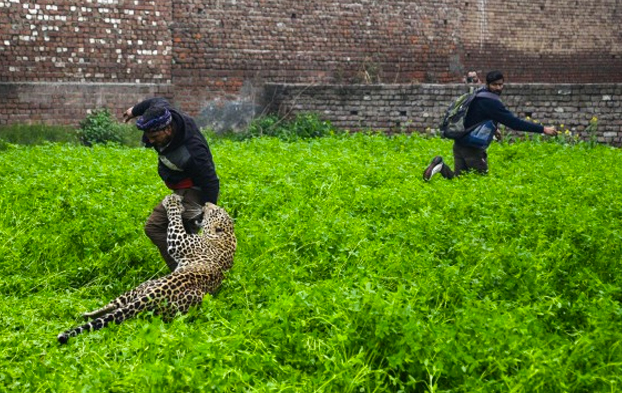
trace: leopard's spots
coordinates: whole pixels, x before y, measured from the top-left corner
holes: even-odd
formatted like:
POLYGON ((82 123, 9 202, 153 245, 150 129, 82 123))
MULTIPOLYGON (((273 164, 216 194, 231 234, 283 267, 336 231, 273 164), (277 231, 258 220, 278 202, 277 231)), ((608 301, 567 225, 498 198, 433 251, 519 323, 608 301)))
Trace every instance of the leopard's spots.
POLYGON ((224 272, 232 267, 237 244, 234 229, 233 221, 224 209, 210 203, 203 207, 202 233, 198 234, 189 234, 185 231, 181 217, 183 210, 180 196, 171 193, 163 202, 170 222, 167 235, 168 251, 178 264, 175 271, 163 277, 146 282, 113 300, 106 306, 83 315, 91 320, 85 324, 66 331, 58 335, 58 340, 62 345, 70 338, 84 332, 103 328, 111 322, 120 323, 145 311, 150 311, 167 319, 174 317, 178 312, 185 313, 189 308, 200 304, 205 294, 215 292, 224 278, 224 272))

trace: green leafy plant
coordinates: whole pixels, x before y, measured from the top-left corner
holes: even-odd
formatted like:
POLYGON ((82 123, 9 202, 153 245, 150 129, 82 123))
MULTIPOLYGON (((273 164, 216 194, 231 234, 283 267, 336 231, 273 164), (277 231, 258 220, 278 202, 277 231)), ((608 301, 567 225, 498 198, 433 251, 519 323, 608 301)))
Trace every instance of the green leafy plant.
POLYGON ((235 218, 238 247, 233 268, 216 296, 205 298, 202 307, 167 324, 157 318, 137 319, 82 336, 61 347, 55 341, 56 334, 77 322, 83 312, 90 311, 148 279, 166 274, 165 264, 142 230, 151 209, 169 192, 158 178, 154 151, 95 144, 91 150, 63 144, 12 147, 0 153, 0 171, 7 180, 0 185, 0 390, 10 392, 136 391, 297 392, 610 392, 622 387, 622 264, 622 200, 618 197, 622 184, 621 150, 602 145, 564 145, 527 140, 490 146, 491 170, 487 176, 469 175, 448 182, 439 177, 425 183, 420 175, 432 156, 443 153, 451 165, 451 141, 414 135, 385 136, 380 133, 360 133, 284 141, 275 137, 244 140, 209 139, 222 185, 219 203, 235 218))
POLYGON ((589 147, 595 147, 598 142, 597 136, 598 126, 598 117, 593 116, 582 133, 572 130, 563 124, 560 124, 557 128, 557 136, 552 140, 563 145, 572 145, 583 144, 589 147))
POLYGON ((69 126, 58 126, 39 124, 13 124, 0 127, 0 139, 10 143, 24 145, 37 145, 50 142, 70 143, 74 144, 78 143, 74 128, 69 126))
POLYGON ((574 145, 582 142, 582 141, 578 133, 573 131, 563 124, 560 124, 557 128, 556 126, 557 134, 555 137, 555 141, 558 143, 568 145, 574 145))
POLYGON ((89 146, 96 144, 103 144, 111 142, 116 143, 121 143, 123 140, 120 134, 120 126, 112 116, 112 115, 107 108, 95 110, 79 123, 80 126, 77 132, 78 138, 84 145, 89 146))
POLYGON ((285 118, 274 115, 262 116, 252 121, 249 125, 246 130, 230 135, 233 139, 242 140, 266 136, 274 137, 286 141, 293 141, 303 139, 315 138, 327 136, 335 133, 334 129, 329 121, 323 120, 316 114, 310 113, 301 113, 290 119, 285 118))
POLYGON ((590 120, 588 125, 585 130, 585 133, 587 136, 588 141, 591 146, 595 146, 598 142, 597 136, 598 126, 598 120, 597 116, 593 116, 590 120))

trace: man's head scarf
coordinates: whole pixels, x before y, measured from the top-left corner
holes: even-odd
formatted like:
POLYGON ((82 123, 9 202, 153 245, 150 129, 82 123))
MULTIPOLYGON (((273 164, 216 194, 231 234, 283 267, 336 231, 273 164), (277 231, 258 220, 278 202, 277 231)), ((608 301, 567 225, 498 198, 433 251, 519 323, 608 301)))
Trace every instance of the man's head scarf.
POLYGON ((161 108, 161 110, 155 111, 151 111, 140 117, 138 119, 136 122, 136 126, 139 130, 152 132, 161 130, 167 127, 171 124, 172 118, 171 113, 165 108, 161 108))

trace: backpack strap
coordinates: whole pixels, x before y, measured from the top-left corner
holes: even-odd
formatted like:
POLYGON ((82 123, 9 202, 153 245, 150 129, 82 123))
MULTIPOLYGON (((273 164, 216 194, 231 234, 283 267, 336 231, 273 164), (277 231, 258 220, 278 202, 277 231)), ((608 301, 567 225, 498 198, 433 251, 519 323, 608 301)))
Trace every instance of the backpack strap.
POLYGON ((486 88, 481 88, 481 89, 475 92, 475 97, 480 97, 492 99, 499 101, 501 101, 499 95, 498 95, 487 90, 484 89, 486 88))
MULTIPOLYGON (((489 91, 484 87, 483 87, 473 92, 474 96, 473 98, 481 97, 483 98, 487 98, 499 101, 501 101, 500 97, 496 94, 489 91)), ((486 122, 487 121, 482 121, 484 122, 477 123, 466 129, 467 133, 467 134, 474 130, 477 127, 486 122)), ((494 121, 493 122, 496 128, 498 126, 498 122, 494 121)))

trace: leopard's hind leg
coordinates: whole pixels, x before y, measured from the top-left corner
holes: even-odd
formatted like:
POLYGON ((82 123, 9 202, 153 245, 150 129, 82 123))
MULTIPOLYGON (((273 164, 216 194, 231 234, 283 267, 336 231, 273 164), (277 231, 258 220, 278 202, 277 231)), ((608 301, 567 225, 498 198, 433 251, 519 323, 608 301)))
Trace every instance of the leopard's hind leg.
POLYGON ((124 307, 143 295, 145 291, 153 285, 154 280, 150 280, 143 283, 137 287, 116 298, 108 303, 108 304, 100 308, 90 312, 83 313, 82 317, 87 320, 99 317, 114 310, 124 307))

